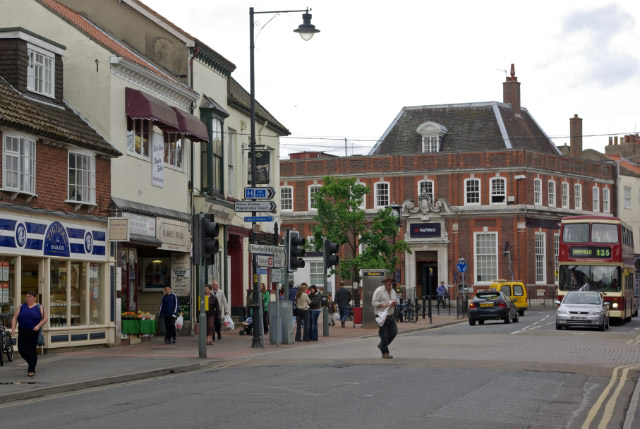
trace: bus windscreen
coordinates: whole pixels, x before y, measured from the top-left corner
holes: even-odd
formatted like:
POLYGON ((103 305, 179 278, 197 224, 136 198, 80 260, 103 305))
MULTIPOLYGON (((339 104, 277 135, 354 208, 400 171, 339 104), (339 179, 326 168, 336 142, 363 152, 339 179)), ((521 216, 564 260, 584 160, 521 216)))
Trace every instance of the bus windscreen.
POLYGON ((619 292, 621 289, 621 268, 612 266, 584 265, 561 265, 559 271, 559 289, 562 291, 588 291, 611 292, 619 292))

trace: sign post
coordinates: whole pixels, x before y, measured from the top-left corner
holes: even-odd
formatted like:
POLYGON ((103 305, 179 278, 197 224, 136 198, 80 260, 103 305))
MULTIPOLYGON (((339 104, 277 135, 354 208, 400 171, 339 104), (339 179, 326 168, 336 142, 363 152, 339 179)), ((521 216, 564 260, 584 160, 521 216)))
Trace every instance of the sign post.
MULTIPOLYGON (((466 301, 466 297, 465 278, 465 273, 467 269, 467 264, 465 259, 463 258, 459 258, 458 261, 457 266, 457 270, 462 273, 462 283, 463 301, 463 305, 466 301)), ((463 315, 465 310, 466 309, 463 309, 463 315)))

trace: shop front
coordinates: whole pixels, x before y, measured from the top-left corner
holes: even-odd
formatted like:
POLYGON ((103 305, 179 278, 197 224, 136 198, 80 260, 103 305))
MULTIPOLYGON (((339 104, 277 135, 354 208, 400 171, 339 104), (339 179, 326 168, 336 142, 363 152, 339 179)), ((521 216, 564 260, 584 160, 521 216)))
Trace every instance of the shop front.
POLYGON ((97 344, 110 344, 115 342, 115 285, 112 281, 113 264, 106 238, 106 219, 85 220, 79 218, 46 216, 37 214, 3 213, 0 217, 0 315, 9 324, 15 310, 23 303, 27 292, 34 292, 48 313, 49 321, 43 328, 46 349, 97 344))

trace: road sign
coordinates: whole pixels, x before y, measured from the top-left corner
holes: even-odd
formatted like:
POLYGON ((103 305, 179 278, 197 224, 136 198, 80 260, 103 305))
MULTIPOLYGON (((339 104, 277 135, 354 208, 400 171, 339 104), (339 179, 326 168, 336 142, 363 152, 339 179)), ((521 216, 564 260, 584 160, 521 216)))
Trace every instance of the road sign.
POLYGON ((272 222, 274 221, 274 217, 270 216, 245 216, 244 218, 244 222, 272 222))
POLYGON ((275 267, 282 268, 286 267, 286 260, 284 247, 279 247, 275 248, 277 249, 274 253, 274 257, 273 266, 275 267))
POLYGON ((257 270, 257 274, 264 274, 264 275, 268 274, 268 269, 266 268, 258 268, 257 270))
POLYGON ((458 278, 457 274, 459 273, 455 272, 453 274, 453 283, 456 284, 457 284, 457 279, 458 281, 457 276, 458 278))
POLYGON ((271 272, 271 281, 277 283, 281 283, 282 281, 282 271, 279 269, 272 269, 271 272))
POLYGON ((256 255, 257 266, 260 267, 273 267, 273 263, 274 259, 273 256, 263 255, 256 255))
POLYGON ((263 199, 268 200, 272 199, 275 195, 275 191, 272 187, 252 188, 246 187, 248 188, 244 188, 244 199, 263 199))
POLYGON ((462 273, 466 272, 467 268, 467 263, 464 261, 459 261, 457 264, 457 270, 462 273))
POLYGON ((272 201, 236 201, 234 204, 234 212, 275 212, 277 205, 272 201))
POLYGON ((253 244, 249 244, 249 252, 253 254, 273 256, 273 261, 271 266, 278 268, 284 268, 286 263, 285 258, 285 251, 284 247, 267 245, 253 244))

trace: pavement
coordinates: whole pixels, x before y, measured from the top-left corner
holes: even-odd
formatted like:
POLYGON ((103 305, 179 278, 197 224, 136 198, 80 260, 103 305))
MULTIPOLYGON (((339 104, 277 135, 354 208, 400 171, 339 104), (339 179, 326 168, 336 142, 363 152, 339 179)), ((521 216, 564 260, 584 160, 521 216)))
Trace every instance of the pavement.
MULTIPOLYGON (((175 345, 165 345, 162 337, 152 337, 150 342, 127 346, 48 350, 45 355, 39 356, 36 376, 32 378, 27 377, 26 364, 16 352, 13 361, 0 368, 0 404, 4 403, 120 383, 124 383, 176 373, 193 371, 210 368, 221 368, 232 363, 279 352, 287 348, 296 348, 312 347, 318 344, 345 342, 359 338, 377 336, 377 327, 362 327, 347 321, 345 329, 338 325, 330 327, 329 336, 322 336, 322 325, 319 326, 320 336, 317 342, 299 342, 291 344, 270 344, 267 336, 264 347, 251 348, 252 337, 239 335, 239 329, 223 332, 222 339, 207 347, 207 358, 199 358, 198 353, 198 336, 180 336, 175 345)), ((440 316, 434 312, 432 320, 420 318, 417 323, 398 323, 399 334, 466 322, 466 319, 457 319, 454 310, 450 315, 446 309, 440 316)))

